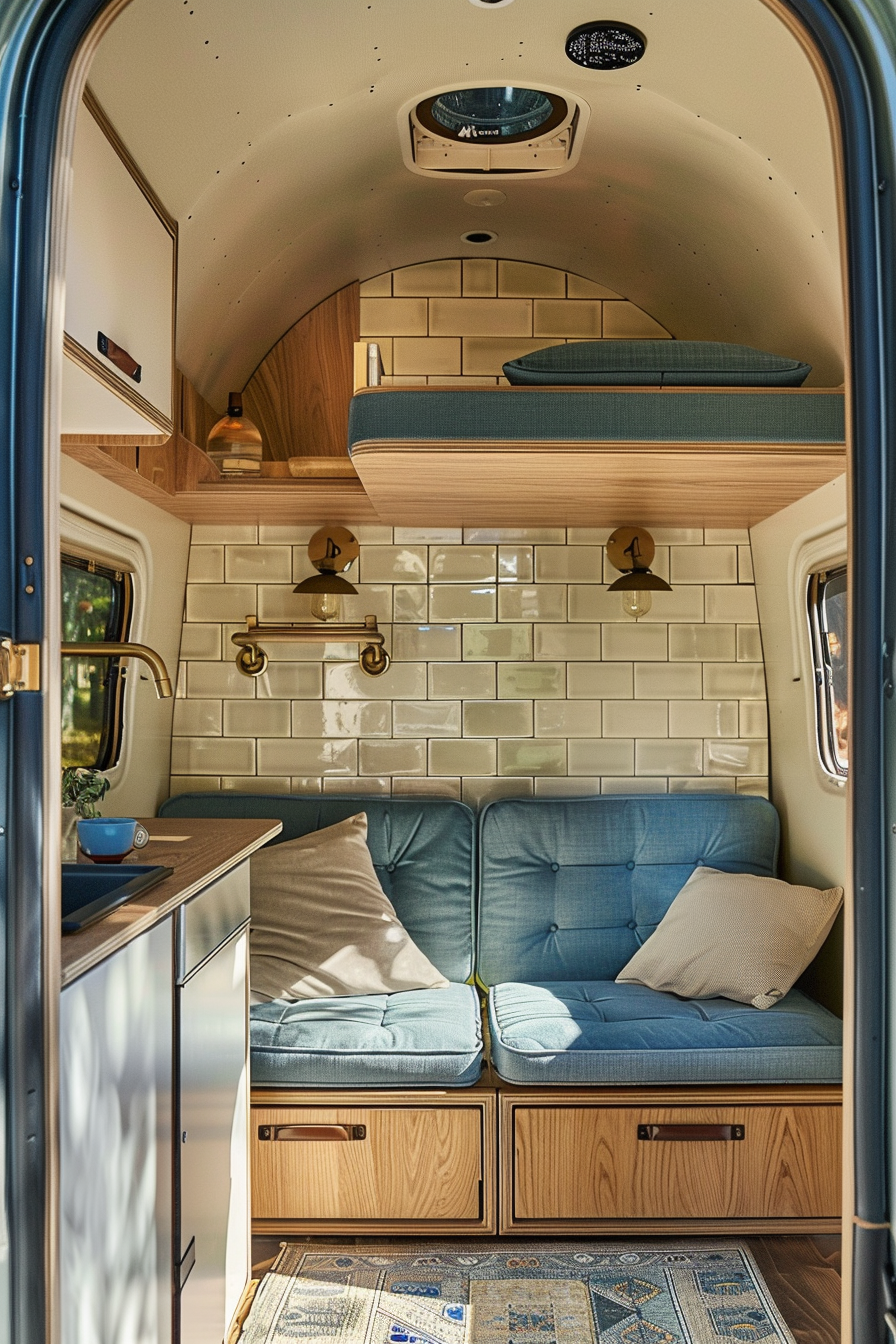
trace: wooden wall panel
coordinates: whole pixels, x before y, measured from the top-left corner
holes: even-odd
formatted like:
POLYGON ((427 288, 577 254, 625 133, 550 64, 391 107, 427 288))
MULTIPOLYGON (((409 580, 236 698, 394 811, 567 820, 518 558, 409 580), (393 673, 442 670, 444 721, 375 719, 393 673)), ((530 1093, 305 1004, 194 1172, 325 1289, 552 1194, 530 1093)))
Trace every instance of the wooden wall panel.
POLYGON ((263 434, 265 458, 284 460, 294 456, 347 457, 348 409, 352 394, 353 344, 360 337, 360 286, 356 281, 330 296, 296 323, 269 352, 244 389, 244 409, 263 434))
POLYGON ((211 430, 224 413, 226 406, 217 412, 202 396, 182 372, 178 370, 180 409, 179 429, 184 438, 204 450, 211 430))

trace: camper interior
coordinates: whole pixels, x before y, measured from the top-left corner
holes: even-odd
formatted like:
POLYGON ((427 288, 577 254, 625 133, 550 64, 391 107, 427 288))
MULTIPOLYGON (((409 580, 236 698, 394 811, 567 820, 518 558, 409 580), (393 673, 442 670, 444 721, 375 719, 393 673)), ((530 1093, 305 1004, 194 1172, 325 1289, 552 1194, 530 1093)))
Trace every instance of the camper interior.
MULTIPOLYGON (((621 1239, 747 1238, 797 1340, 837 1340, 842 1179, 844 927, 848 930, 847 338, 840 130, 828 76, 807 35, 777 0, 625 0, 610 9, 576 0, 343 0, 320 7, 303 0, 130 0, 99 21, 60 135, 59 196, 67 201, 60 387, 61 764, 102 771, 104 816, 140 819, 150 839, 109 869, 69 865, 60 983, 62 1340, 213 1344, 239 1337, 260 1273, 279 1248, 366 1245, 587 1248, 621 1239)), ((413 1317, 380 1336, 251 1325, 246 1339, 441 1339, 413 1317)), ((753 1319, 722 1338, 780 1338, 753 1319)))

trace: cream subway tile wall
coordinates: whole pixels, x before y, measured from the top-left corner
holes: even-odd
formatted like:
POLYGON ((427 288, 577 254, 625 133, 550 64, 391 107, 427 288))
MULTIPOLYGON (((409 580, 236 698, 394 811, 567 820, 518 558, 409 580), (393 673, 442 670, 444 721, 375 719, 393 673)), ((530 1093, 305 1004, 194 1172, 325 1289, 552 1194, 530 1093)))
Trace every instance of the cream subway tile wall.
MULTIPOLYGON (((308 611, 291 584, 308 572, 305 548, 313 527, 194 527, 174 726, 171 791, 222 789, 271 792, 433 795, 462 798, 476 805, 500 796, 565 796, 670 791, 766 793, 768 754, 765 678, 746 533, 658 528, 654 535, 674 592, 658 595, 649 618, 635 624, 607 588, 615 574, 603 555, 609 529, 396 529, 358 526, 361 558, 349 575, 361 592, 351 605, 352 618, 376 612, 394 662, 384 677, 368 678, 356 664, 356 646, 334 642, 271 645, 269 670, 254 681, 237 671, 231 637, 250 613, 278 620, 308 620, 308 611)), ((514 284, 525 283, 525 270, 510 273, 514 284)))
MULTIPOLYGON (((564 270, 517 261, 473 258, 423 263, 376 276, 362 283, 360 291, 361 337, 380 344, 386 385, 496 385, 504 382, 502 365, 509 360, 538 349, 570 341, 630 338, 669 339, 672 334, 651 316, 613 290, 564 270)), ((749 549, 747 536, 726 532, 723 544, 749 549)))
MULTIPOLYGON (((267 673, 253 681, 236 670, 231 636, 250 614, 274 622, 309 619, 308 602, 294 595, 293 584, 313 573, 305 551, 314 526, 203 526, 193 528, 172 753, 172 792, 207 789, 449 796, 477 805, 501 796, 564 796, 669 791, 766 792, 768 766, 765 679, 748 532, 734 529, 656 528, 653 571, 672 582, 672 593, 656 593, 651 613, 636 625, 607 588, 617 574, 604 555, 611 528, 355 528, 362 554, 350 577, 360 592, 344 604, 346 620, 375 611, 393 661, 385 676, 369 679, 358 669, 355 646, 334 642, 271 645, 267 673)), ((670 339, 670 333, 625 296, 573 273, 514 260, 469 258, 429 262, 373 277, 361 284, 361 335, 381 343, 388 384, 499 385, 505 359, 563 341, 631 337, 670 339)))

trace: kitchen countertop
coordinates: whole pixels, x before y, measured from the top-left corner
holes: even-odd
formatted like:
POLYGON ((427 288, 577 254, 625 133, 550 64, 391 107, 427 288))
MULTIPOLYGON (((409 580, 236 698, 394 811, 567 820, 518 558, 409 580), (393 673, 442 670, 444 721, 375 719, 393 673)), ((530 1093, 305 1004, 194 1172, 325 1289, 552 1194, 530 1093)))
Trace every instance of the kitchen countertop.
POLYGON ((187 818, 139 818, 151 836, 146 847, 127 856, 130 863, 168 866, 175 870, 171 877, 79 932, 62 936, 61 944, 61 987, 65 986, 139 935, 152 927, 192 896, 241 862, 283 829, 280 820, 187 818))

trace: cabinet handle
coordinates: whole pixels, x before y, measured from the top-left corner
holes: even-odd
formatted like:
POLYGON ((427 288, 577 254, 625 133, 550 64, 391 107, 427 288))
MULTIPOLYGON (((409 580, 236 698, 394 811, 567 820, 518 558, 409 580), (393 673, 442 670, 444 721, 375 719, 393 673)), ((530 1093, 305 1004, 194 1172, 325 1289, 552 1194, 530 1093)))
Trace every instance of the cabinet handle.
POLYGON ((258 1138, 262 1141, 315 1142, 345 1142, 365 1140, 367 1136, 367 1129, 366 1125, 313 1124, 258 1126, 258 1138))
POLYGON ((110 360, 120 371, 138 383, 141 381, 142 367, 130 354, 103 333, 97 332, 97 347, 100 353, 110 360))
POLYGON ((745 1126, 741 1124, 718 1125, 706 1124, 686 1124, 642 1124, 637 1126, 637 1139, 643 1141, 738 1141, 745 1139, 745 1126))

